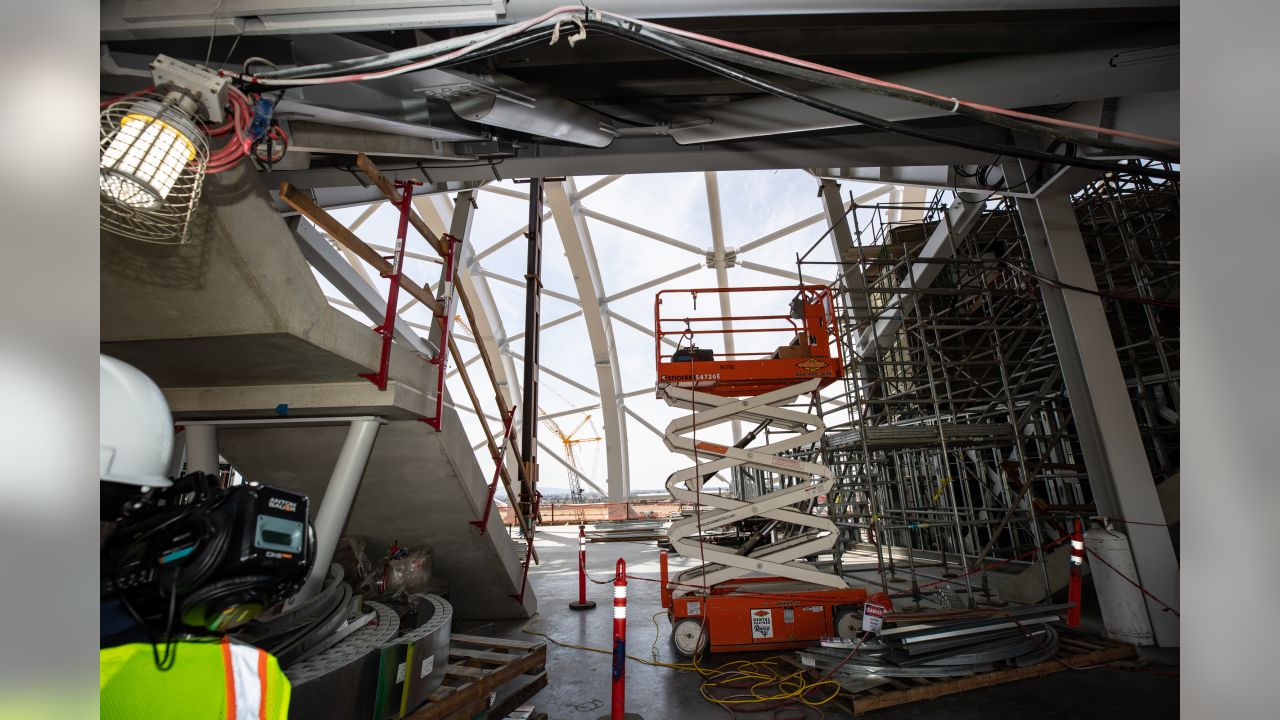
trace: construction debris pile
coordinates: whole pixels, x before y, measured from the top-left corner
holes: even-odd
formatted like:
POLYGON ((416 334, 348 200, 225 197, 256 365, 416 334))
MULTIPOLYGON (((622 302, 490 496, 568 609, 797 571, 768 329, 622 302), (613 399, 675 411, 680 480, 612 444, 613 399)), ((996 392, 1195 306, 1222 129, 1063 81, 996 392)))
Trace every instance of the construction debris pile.
POLYGON ((886 626, 879 634, 861 639, 824 639, 821 644, 798 653, 802 663, 832 677, 851 693, 890 683, 893 678, 959 677, 994 670, 1003 666, 1027 667, 1056 655, 1059 643, 1053 624, 1060 621, 1060 615, 1069 605, 1059 604, 996 609, 953 610, 888 614, 884 619, 886 626))

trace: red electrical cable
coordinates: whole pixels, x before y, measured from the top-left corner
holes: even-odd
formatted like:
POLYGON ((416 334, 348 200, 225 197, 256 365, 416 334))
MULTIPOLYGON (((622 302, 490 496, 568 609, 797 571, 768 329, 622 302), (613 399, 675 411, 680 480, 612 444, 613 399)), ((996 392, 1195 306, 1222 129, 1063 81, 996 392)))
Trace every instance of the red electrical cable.
POLYGON ((1090 549, 1086 547, 1086 552, 1091 556, 1099 560, 1124 580, 1138 589, 1146 596, 1150 598, 1170 612, 1176 617, 1180 617, 1180 613, 1175 609, 1157 597, 1136 581, 1130 578, 1120 571, 1107 561, 1090 549))
POLYGON ((639 20, 603 11, 596 11, 602 16, 609 16, 622 21, 652 28, 698 41, 816 71, 888 89, 892 89, 938 100, 952 102, 957 109, 962 106, 977 110, 1035 122, 1053 125, 1172 147, 1180 148, 1180 141, 1095 126, 968 101, 935 93, 808 61, 700 34, 647 21, 639 20))

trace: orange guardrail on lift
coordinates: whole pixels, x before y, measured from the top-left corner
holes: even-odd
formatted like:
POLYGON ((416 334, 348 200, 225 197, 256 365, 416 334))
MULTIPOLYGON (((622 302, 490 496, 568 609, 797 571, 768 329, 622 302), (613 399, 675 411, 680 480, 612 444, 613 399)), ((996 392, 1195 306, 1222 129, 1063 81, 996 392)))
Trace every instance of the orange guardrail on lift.
POLYGON ((713 288, 659 291, 655 297, 655 356, 658 386, 675 385, 727 397, 754 396, 817 377, 824 388, 843 374, 843 360, 836 334, 836 321, 831 290, 821 285, 713 288), (715 297, 737 293, 750 293, 749 297, 771 303, 774 297, 785 314, 706 315, 664 315, 664 299, 690 298, 694 313, 699 296, 715 297), (675 341, 677 347, 668 355, 664 355, 663 340, 675 341), (746 349, 735 347, 740 341, 746 349))

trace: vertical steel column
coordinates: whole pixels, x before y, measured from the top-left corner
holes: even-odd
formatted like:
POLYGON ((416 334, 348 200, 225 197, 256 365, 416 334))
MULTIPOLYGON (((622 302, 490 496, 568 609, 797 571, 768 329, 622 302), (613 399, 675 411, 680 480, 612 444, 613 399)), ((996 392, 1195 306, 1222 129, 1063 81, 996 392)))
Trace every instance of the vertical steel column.
POLYGON ((201 472, 216 476, 219 472, 220 466, 217 439, 217 428, 212 425, 187 425, 184 431, 186 438, 186 466, 187 472, 201 472))
MULTIPOLYGON (((830 231, 830 240, 841 271, 840 283, 845 291, 845 305, 849 308, 855 322, 865 322, 870 315, 870 297, 867 291, 864 272, 860 259, 860 248, 855 245, 850 219, 857 211, 855 206, 846 213, 839 185, 836 181, 823 179, 821 183, 819 192, 830 231)), ((857 245, 861 244, 859 237, 857 245)))
POLYGON ((329 570, 339 538, 345 525, 379 429, 384 421, 375 417, 363 417, 352 420, 314 520, 316 544, 313 563, 303 587, 289 602, 292 607, 316 594, 322 587, 329 570))
MULTIPOLYGON (((1156 491, 1154 481, 1101 299, 1094 294, 1060 289, 1043 283, 1040 287, 1068 394, 1098 514, 1136 522, 1124 525, 1142 587, 1177 608, 1179 567, 1156 491)), ((1058 282, 1096 291, 1095 277, 1068 193, 1094 174, 1068 171, 1068 175, 1030 199, 1019 198, 1016 205, 1024 226, 1036 272, 1058 282)), ((1147 609, 1158 645, 1179 646, 1179 618, 1148 598, 1147 609)), ((1010 185, 1024 183, 1035 171, 1021 162, 1004 165, 1010 185)))
POLYGON ((531 519, 531 530, 536 521, 532 514, 537 483, 537 449, 540 316, 542 245, 543 178, 532 178, 529 183, 529 204, 527 270, 525 275, 526 287, 523 394, 521 437, 521 459, 530 485, 522 485, 519 499, 525 516, 531 519))

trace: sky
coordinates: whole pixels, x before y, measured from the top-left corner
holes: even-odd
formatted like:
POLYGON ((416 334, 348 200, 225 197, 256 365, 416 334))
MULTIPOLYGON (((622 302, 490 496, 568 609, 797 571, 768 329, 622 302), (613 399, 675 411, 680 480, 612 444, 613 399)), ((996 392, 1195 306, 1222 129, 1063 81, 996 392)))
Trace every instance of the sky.
MULTIPOLYGON (((608 310, 652 329, 655 294, 661 290, 716 287, 716 277, 702 252, 695 254, 590 217, 586 219, 607 297, 695 264, 699 268, 664 284, 609 301, 608 310)), ((581 202, 585 208, 709 251, 713 246, 706 185, 703 173, 627 175, 604 186, 581 202)), ((725 247, 734 249, 821 211, 817 178, 798 170, 717 172, 725 247)), ((585 322, 580 316, 542 331, 541 365, 595 390, 596 374, 585 322)), ((632 493, 662 490, 668 476, 691 461, 666 449, 663 439, 632 417, 626 417, 632 493)), ((470 240, 478 254, 524 227, 528 211, 527 201, 483 190, 479 192, 470 240)), ((811 250, 809 260, 832 262, 834 258, 824 220, 740 255, 740 260, 795 273, 797 254, 811 250)), ((654 338, 619 321, 612 322, 624 393, 654 388, 654 338)), ((576 297, 577 292, 554 219, 544 222, 542 281, 545 289, 576 297)), ((541 375, 539 407, 546 414, 597 404, 597 398, 545 372, 541 375)), ((524 330, 524 287, 490 278, 489 283, 508 337, 524 330)), ((521 281, 526 270, 526 243, 522 236, 482 258, 479 266, 491 273, 521 281)), ((385 201, 355 232, 367 243, 394 246, 397 211, 385 201)), ((786 313, 786 293, 734 293, 733 315, 786 313)), ((625 400, 626 406, 660 430, 684 411, 672 408, 646 391, 625 400)), ((576 446, 578 468, 603 489, 607 484, 604 442, 584 442, 576 446)), ((447 383, 473 446, 484 442, 479 419, 470 412, 462 382, 455 374, 447 383)), ((605 437, 599 410, 585 410, 553 420, 567 433, 586 419, 576 438, 605 437)), ((740 266, 728 269, 728 287, 793 285, 795 281, 740 266)), ((568 488, 567 470, 541 449, 540 487, 568 488)), ((440 265, 419 259, 407 259, 404 273, 418 282, 439 280, 440 265)), ((575 304, 543 295, 541 309, 543 325, 576 311, 575 304)), ((737 351, 772 350, 786 338, 739 334, 737 351)), ((488 414, 498 415, 481 363, 468 366, 488 414)), ((826 284, 835 275, 831 265, 805 265, 802 272, 826 284)), ((409 322, 430 325, 431 313, 419 303, 402 314, 409 322)), ((406 251, 434 256, 424 239, 411 230, 406 251)), ((716 297, 700 296, 696 314, 719 315, 716 297)), ((842 196, 860 195, 877 186, 849 181, 841 185, 842 196)), ((333 210, 333 216, 350 225, 366 209, 356 207, 333 210)), ((562 443, 543 424, 539 439, 563 457, 562 443)), ((476 455, 487 477, 494 468, 487 450, 481 446, 476 455)), ((580 193, 603 178, 578 176, 572 179, 580 193)), ((697 343, 721 351, 722 339, 711 334, 697 343)), ((477 355, 474 343, 463 340, 458 345, 467 359, 477 355)), ((674 297, 664 304, 664 314, 685 312, 674 297)), ((341 298, 335 288, 315 274, 327 297, 341 298)), ((493 185, 524 193, 529 186, 506 181, 493 185)), ((374 324, 355 310, 336 306, 368 326, 374 324)), ((728 427, 709 434, 706 439, 728 440, 728 427)), ((375 287, 385 296, 387 282, 371 272, 375 287)), ((501 436, 501 423, 488 421, 495 436, 501 436)), ((511 349, 523 355, 523 340, 516 340, 511 349)), ((836 393, 838 382, 826 394, 836 393)))

